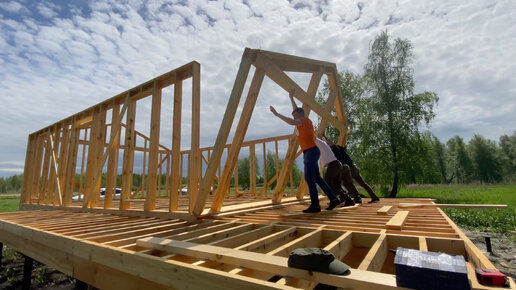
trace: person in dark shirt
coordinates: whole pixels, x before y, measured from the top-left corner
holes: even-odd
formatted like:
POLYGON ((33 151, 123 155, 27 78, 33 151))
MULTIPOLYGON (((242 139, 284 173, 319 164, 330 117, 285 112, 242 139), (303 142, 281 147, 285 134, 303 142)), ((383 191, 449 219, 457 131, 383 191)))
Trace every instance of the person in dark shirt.
POLYGON ((365 189, 371 198, 371 202, 370 200, 369 203, 374 203, 380 200, 378 196, 374 192, 370 186, 364 181, 361 175, 358 167, 353 161, 347 152, 345 147, 340 146, 335 144, 324 135, 320 137, 329 145, 333 152, 336 158, 342 163, 343 167, 343 182, 345 187, 353 198, 355 203, 362 203, 361 198, 356 188, 353 183, 353 179, 357 181, 357 183, 365 189))

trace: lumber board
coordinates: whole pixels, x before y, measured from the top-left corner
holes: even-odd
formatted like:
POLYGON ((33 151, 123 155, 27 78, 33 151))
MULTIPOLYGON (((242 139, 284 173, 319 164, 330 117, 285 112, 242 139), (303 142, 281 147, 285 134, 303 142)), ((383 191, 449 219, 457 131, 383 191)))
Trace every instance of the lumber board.
POLYGON ((287 257, 272 256, 264 254, 244 251, 181 241, 170 240, 159 238, 145 238, 137 241, 137 245, 151 249, 194 257, 200 259, 204 259, 262 271, 273 273, 280 275, 318 282, 338 287, 368 289, 377 289, 378 286, 384 289, 395 289, 396 285, 395 276, 387 274, 351 269, 350 274, 345 276, 334 275, 287 267, 287 257))
POLYGON ((189 208, 189 212, 193 212, 195 207, 196 201, 198 197, 200 189, 199 188, 201 177, 200 177, 202 169, 201 163, 202 163, 200 147, 200 64, 195 62, 192 66, 192 92, 191 135, 191 139, 190 144, 191 152, 189 156, 188 188, 188 194, 190 198, 189 208))
POLYGON ((245 49, 242 59, 226 109, 221 126, 216 139, 211 158, 201 182, 199 194, 195 206, 192 213, 196 216, 201 215, 209 194, 209 190, 215 179, 216 172, 223 153, 224 147, 229 135, 230 131, 240 100, 251 65, 251 60, 250 49, 245 49))
POLYGON ((437 207, 444 208, 487 208, 485 209, 492 208, 507 208, 507 205, 503 204, 432 204, 410 203, 401 203, 397 205, 400 208, 433 208, 437 207))
POLYGON ((392 208, 392 206, 383 206, 382 208, 378 209, 376 213, 379 215, 388 215, 389 212, 392 208))
POLYGON ((169 211, 176 211, 178 208, 178 192, 181 186, 181 174, 182 170, 180 157, 181 158, 180 148, 181 142, 181 119, 182 113, 181 109, 182 105, 182 82, 178 80, 174 85, 173 119, 172 140, 172 149, 171 176, 172 174, 171 182, 169 207, 169 211))
POLYGON ((260 88, 264 78, 264 74, 263 70, 257 69, 254 74, 245 103, 243 107, 240 119, 237 126, 235 136, 233 137, 233 141, 229 149, 222 175, 211 206, 211 210, 214 212, 220 212, 225 194, 225 189, 229 186, 235 164, 238 162, 238 156, 241 146, 249 125, 253 110, 257 100, 260 88))
POLYGON ((385 224, 385 228, 389 229, 398 230, 402 230, 405 223, 410 212, 411 211, 399 211, 385 224))
POLYGON ((161 116, 162 90, 158 83, 155 80, 152 90, 151 113, 150 130, 149 157, 148 165, 147 188, 146 201, 144 205, 144 211, 153 211, 156 207, 157 176, 158 156, 161 116))

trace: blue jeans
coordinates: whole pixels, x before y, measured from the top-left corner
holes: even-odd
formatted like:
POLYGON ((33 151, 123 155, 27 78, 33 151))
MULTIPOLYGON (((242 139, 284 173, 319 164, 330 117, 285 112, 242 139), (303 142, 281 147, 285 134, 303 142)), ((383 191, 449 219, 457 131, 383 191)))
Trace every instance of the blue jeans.
POLYGON ((303 152, 304 172, 304 176, 308 186, 311 202, 311 207, 319 207, 318 191, 317 190, 316 183, 321 188, 331 201, 337 198, 334 193, 329 186, 320 175, 319 169, 318 162, 320 155, 320 151, 317 147, 313 147, 304 151, 303 152))

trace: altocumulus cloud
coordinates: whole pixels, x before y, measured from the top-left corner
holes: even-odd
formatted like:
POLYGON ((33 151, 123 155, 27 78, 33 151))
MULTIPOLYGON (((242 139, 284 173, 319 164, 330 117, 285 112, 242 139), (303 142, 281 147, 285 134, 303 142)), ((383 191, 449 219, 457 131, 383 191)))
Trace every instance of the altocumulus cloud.
MULTIPOLYGON (((494 140, 503 134, 511 134, 516 123, 516 63, 516 30, 513 13, 516 5, 512 0, 490 1, 310 1, 306 0, 276 1, 247 0, 243 1, 73 1, 40 1, 20 0, 0 2, 0 139, 0 177, 20 173, 23 166, 27 136, 33 132, 113 96, 140 83, 194 60, 201 62, 201 133, 203 146, 212 145, 216 137, 244 48, 258 48, 335 62, 339 69, 362 73, 367 59, 370 42, 381 31, 387 29, 393 37, 407 38, 414 43, 416 92, 427 90, 437 92, 441 100, 431 130, 442 142, 457 134, 468 140, 476 132, 494 140)), ((289 112, 289 98, 274 83, 265 80, 252 118, 248 136, 253 138, 290 133, 291 128, 271 116, 267 106, 274 104, 280 111, 289 112)), ((308 83, 304 76, 292 76, 304 84, 308 83)), ((188 140, 188 131, 185 127, 183 139, 188 140)), ((189 123, 189 117, 186 113, 182 122, 189 123)))

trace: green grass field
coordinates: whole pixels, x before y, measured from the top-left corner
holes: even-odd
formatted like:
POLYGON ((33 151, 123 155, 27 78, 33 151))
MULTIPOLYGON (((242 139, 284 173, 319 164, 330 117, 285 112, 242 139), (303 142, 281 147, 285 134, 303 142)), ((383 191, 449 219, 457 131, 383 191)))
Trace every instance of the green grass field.
POLYGON ((0 193, 0 212, 12 212, 18 210, 20 201, 20 196, 8 195, 1 195, 0 193))
POLYGON ((455 223, 464 228, 508 233, 516 231, 516 185, 428 185, 422 186, 412 185, 401 189, 397 197, 413 197, 421 198, 426 197, 436 199, 436 203, 448 203, 452 204, 456 203, 471 204, 504 204, 508 205, 508 209, 470 209, 444 208, 443 210, 455 223))
MULTIPOLYGON (((436 203, 458 203, 481 204, 508 204, 508 209, 467 209, 445 208, 443 209, 450 218, 460 226, 469 229, 482 230, 506 233, 510 233, 516 231, 516 185, 411 185, 401 189, 397 197, 418 198, 432 198, 436 199, 436 203)), ((0 195, 0 212, 10 212, 18 210, 20 196, 5 195, 0 195)), ((290 188, 286 190, 289 192, 290 188)))

